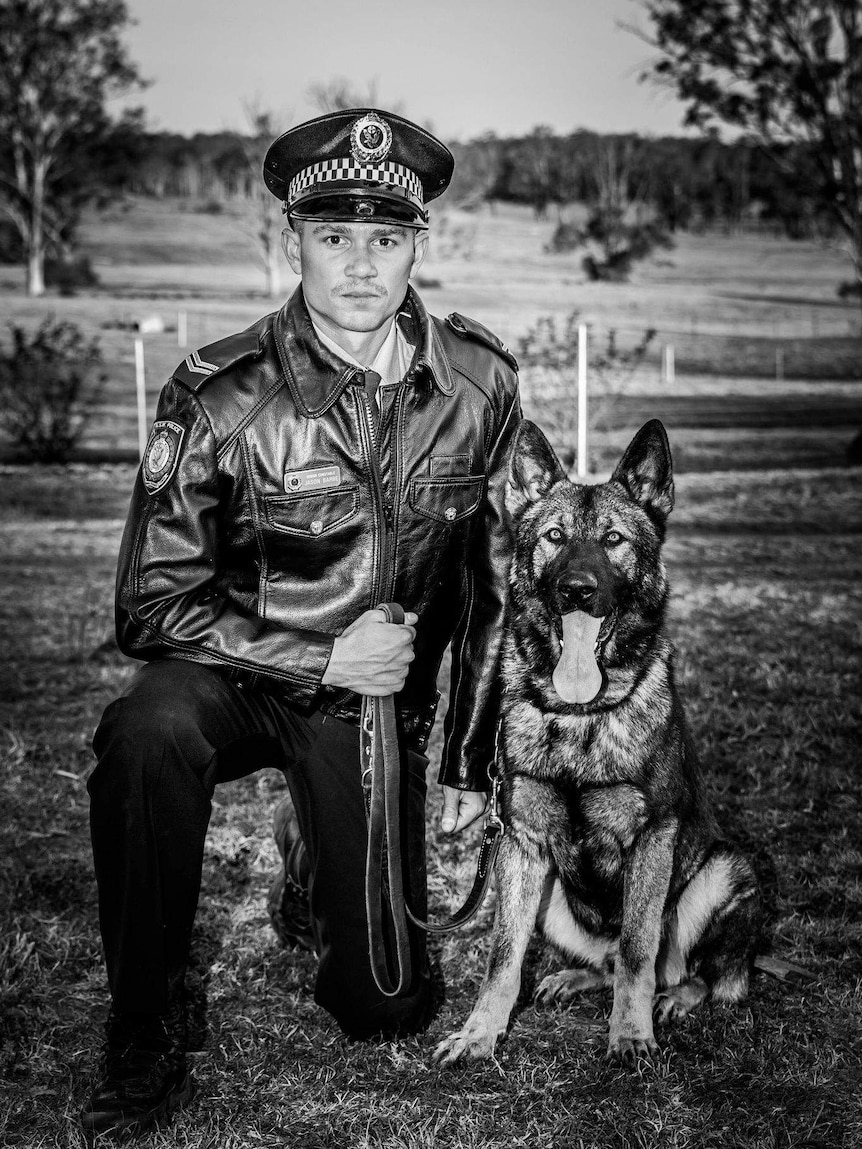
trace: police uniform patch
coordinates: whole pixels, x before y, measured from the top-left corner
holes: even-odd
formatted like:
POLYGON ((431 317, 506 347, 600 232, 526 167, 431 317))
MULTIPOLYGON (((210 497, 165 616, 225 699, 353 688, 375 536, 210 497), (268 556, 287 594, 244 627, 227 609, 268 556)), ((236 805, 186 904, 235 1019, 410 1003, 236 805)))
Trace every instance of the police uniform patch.
POLYGON ((175 473, 186 428, 171 420, 159 420, 154 423, 144 454, 142 466, 142 475, 145 488, 150 495, 158 493, 169 483, 175 473))

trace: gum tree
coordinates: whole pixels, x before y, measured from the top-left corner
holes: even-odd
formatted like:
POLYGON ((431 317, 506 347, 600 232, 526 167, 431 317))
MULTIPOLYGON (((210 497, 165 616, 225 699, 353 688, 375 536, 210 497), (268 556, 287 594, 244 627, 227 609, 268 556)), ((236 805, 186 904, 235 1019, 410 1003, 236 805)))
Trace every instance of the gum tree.
POLYGON ((92 157, 116 127, 106 114, 107 101, 142 84, 136 68, 130 61, 120 37, 130 21, 123 0, 0 0, 0 211, 13 222, 20 235, 27 260, 27 294, 38 296, 45 291, 44 263, 47 250, 62 246, 71 205, 80 210, 82 188, 96 196, 98 184, 85 157, 92 157))
POLYGON ((645 37, 661 53, 646 75, 671 86, 687 105, 686 124, 706 129, 722 124, 751 135, 792 178, 805 179, 807 194, 844 238, 854 267, 856 290, 862 293, 862 5, 859 0, 641 0, 655 31, 645 37), (794 157, 804 157, 804 163, 794 163, 794 157))

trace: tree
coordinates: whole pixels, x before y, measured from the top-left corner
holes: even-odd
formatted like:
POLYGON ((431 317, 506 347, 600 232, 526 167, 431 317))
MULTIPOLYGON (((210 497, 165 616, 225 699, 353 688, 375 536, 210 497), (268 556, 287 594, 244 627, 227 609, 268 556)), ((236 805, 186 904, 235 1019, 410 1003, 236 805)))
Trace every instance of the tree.
MULTIPOLYGON (((106 101, 142 84, 136 68, 130 61, 120 37, 130 18, 123 0, 0 0, 0 211, 13 222, 22 239, 27 265, 27 290, 30 295, 43 295, 45 250, 62 249, 80 209, 82 188, 97 192, 92 159, 117 127, 106 114, 106 101)), ((133 116, 122 123, 122 135, 135 123, 133 116)))
POLYGON ((592 185, 588 192, 589 214, 584 228, 561 220, 549 245, 550 251, 564 251, 583 246, 588 248, 581 265, 591 280, 627 281, 634 262, 646 258, 657 246, 670 247, 673 242, 648 201, 648 174, 636 149, 637 137, 605 137, 594 142, 590 167, 592 185))
POLYGON ((661 54, 645 76, 671 85, 688 106, 685 123, 707 129, 723 124, 752 135, 789 177, 804 181, 807 193, 845 238, 854 268, 857 291, 862 292, 862 4, 857 0, 643 0, 656 33, 647 39, 661 54), (813 162, 796 164, 801 152, 813 162))
MULTIPOLYGON (((356 85, 344 77, 336 77, 325 82, 313 83, 308 90, 309 99, 319 109, 320 113, 327 113, 354 108, 369 107, 379 107, 378 84, 376 77, 369 81, 366 87, 356 85)), ((403 114, 403 101, 388 101, 386 107, 388 111, 398 114, 403 114)))
POLYGON ((248 233, 265 270, 267 295, 275 298, 280 292, 281 231, 285 224, 281 203, 267 188, 262 177, 264 159, 270 143, 285 129, 276 126, 276 116, 270 111, 264 110, 254 101, 246 103, 245 110, 251 134, 243 140, 243 149, 249 173, 253 178, 249 186, 250 211, 248 233))

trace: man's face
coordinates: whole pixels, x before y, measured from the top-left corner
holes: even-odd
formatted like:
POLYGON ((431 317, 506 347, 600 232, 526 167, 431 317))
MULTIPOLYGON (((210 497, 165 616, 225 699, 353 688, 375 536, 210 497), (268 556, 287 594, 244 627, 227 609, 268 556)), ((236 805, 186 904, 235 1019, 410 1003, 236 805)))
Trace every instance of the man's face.
POLYGON ((325 330, 365 333, 377 330, 386 324, 403 303, 410 277, 423 262, 427 246, 427 234, 391 224, 301 221, 298 232, 287 228, 284 233, 284 250, 291 268, 302 277, 303 294, 309 311, 325 330))

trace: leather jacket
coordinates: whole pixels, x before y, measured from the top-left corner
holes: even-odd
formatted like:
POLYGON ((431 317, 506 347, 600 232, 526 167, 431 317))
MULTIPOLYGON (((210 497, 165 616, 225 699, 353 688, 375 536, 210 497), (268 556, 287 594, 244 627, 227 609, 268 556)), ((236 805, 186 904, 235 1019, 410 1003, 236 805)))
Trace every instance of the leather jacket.
POLYGON ((491 332, 460 316, 431 318, 411 288, 398 317, 416 348, 410 368, 389 407, 383 429, 373 417, 361 370, 332 355, 314 333, 300 287, 282 309, 241 332, 193 353, 178 367, 162 391, 152 435, 134 489, 120 556, 117 592, 117 632, 122 651, 139 659, 186 658, 224 670, 240 687, 274 690, 304 713, 319 708, 356 723, 361 700, 350 691, 321 684, 335 637, 366 610, 392 600, 419 614, 413 662, 399 700, 405 732, 422 746, 433 721, 437 675, 447 643, 452 642, 452 677, 440 782, 484 791, 493 758, 498 706, 497 674, 511 547, 503 510, 507 457, 520 417, 516 363, 491 332))

